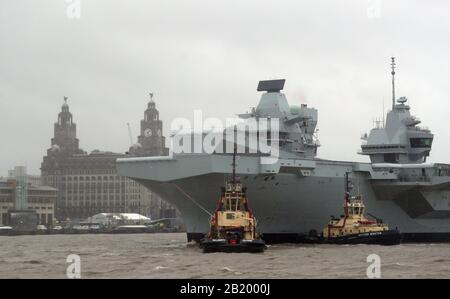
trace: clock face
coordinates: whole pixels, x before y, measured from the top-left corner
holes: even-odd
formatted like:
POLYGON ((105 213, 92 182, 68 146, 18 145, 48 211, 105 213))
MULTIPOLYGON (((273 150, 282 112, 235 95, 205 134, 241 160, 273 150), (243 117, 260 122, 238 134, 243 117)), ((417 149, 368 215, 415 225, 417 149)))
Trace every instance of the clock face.
POLYGON ((157 130, 159 131, 157 133, 159 137, 161 137, 161 133, 162 135, 161 130, 157 130))
POLYGON ((145 137, 149 137, 152 136, 152 130, 149 128, 148 128, 144 130, 144 133, 145 137))

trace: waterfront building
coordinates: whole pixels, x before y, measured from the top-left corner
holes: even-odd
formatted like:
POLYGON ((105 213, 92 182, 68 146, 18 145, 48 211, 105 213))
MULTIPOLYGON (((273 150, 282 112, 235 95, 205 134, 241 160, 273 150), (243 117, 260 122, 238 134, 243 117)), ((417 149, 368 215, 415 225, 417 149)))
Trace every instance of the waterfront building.
POLYGON ((129 153, 115 153, 108 151, 95 150, 89 153, 80 148, 76 133, 76 125, 65 96, 57 121, 54 125, 54 136, 51 140, 51 145, 43 159, 41 166, 42 183, 59 189, 55 207, 55 215, 58 220, 79 219, 84 219, 99 213, 137 213, 154 218, 158 218, 162 215, 173 213, 174 209, 163 202, 160 198, 143 186, 125 177, 117 175, 115 162, 117 158, 136 156, 154 156, 168 153, 162 133, 162 123, 159 119, 159 115, 152 97, 144 114, 144 119, 141 123, 141 134, 139 138, 139 142, 131 147, 129 153))
POLYGON ((55 203, 57 196, 57 189, 49 186, 37 186, 30 183, 25 183, 25 191, 21 185, 20 180, 12 178, 0 181, 0 225, 9 225, 9 216, 12 211, 33 211, 37 214, 38 224, 48 225, 52 225, 54 220, 55 203))

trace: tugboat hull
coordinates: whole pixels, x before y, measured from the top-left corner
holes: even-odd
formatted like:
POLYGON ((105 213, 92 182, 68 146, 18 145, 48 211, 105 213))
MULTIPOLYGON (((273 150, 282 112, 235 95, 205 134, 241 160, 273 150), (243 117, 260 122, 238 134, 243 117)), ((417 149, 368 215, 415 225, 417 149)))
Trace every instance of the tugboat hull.
POLYGON ((226 240, 202 239, 200 242, 200 246, 205 253, 216 252, 245 252, 256 253, 263 252, 266 248, 265 242, 262 240, 240 241, 235 244, 231 244, 226 240))
POLYGON ((402 237, 398 230, 388 230, 387 231, 373 232, 355 234, 338 237, 329 238, 324 241, 324 243, 331 244, 359 244, 382 245, 397 245, 401 243, 402 237))

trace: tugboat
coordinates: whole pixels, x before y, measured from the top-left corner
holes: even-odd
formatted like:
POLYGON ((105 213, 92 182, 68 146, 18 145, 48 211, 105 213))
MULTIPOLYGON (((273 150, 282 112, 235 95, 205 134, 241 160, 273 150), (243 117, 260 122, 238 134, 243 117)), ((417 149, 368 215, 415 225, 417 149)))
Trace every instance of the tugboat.
POLYGON ((249 206, 249 202, 246 193, 246 188, 242 186, 241 182, 236 176, 236 145, 235 143, 233 157, 233 173, 231 181, 227 180, 225 185, 221 191, 221 196, 215 211, 210 220, 210 231, 204 238, 200 240, 200 246, 204 252, 263 252, 266 248, 265 242, 261 238, 259 234, 256 230, 256 219, 252 211, 249 206))
POLYGON ((325 243, 338 244, 367 244, 390 245, 398 245, 401 241, 401 233, 396 229, 390 230, 387 224, 383 223, 382 220, 371 215, 376 221, 368 219, 365 215, 365 207, 361 195, 351 196, 349 191, 350 187, 348 179, 348 173, 346 173, 346 189, 344 205, 344 214, 340 219, 332 217, 328 225, 323 231, 323 239, 325 243))

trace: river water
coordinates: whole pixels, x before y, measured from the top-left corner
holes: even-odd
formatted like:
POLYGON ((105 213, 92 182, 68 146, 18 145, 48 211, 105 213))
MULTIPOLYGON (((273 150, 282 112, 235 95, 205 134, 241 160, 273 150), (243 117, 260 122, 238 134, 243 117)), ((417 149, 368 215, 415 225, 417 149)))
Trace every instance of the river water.
POLYGON ((80 270, 81 278, 367 278, 366 272, 369 265, 366 258, 371 254, 377 254, 381 259, 381 278, 450 278, 450 244, 405 244, 391 247, 367 245, 309 245, 293 244, 271 245, 263 254, 235 253, 212 253, 204 254, 195 243, 186 244, 186 234, 178 233, 161 234, 85 235, 56 235, 0 237, 0 278, 66 278, 67 267, 71 264, 66 261, 69 254, 77 254, 80 258, 80 270))

